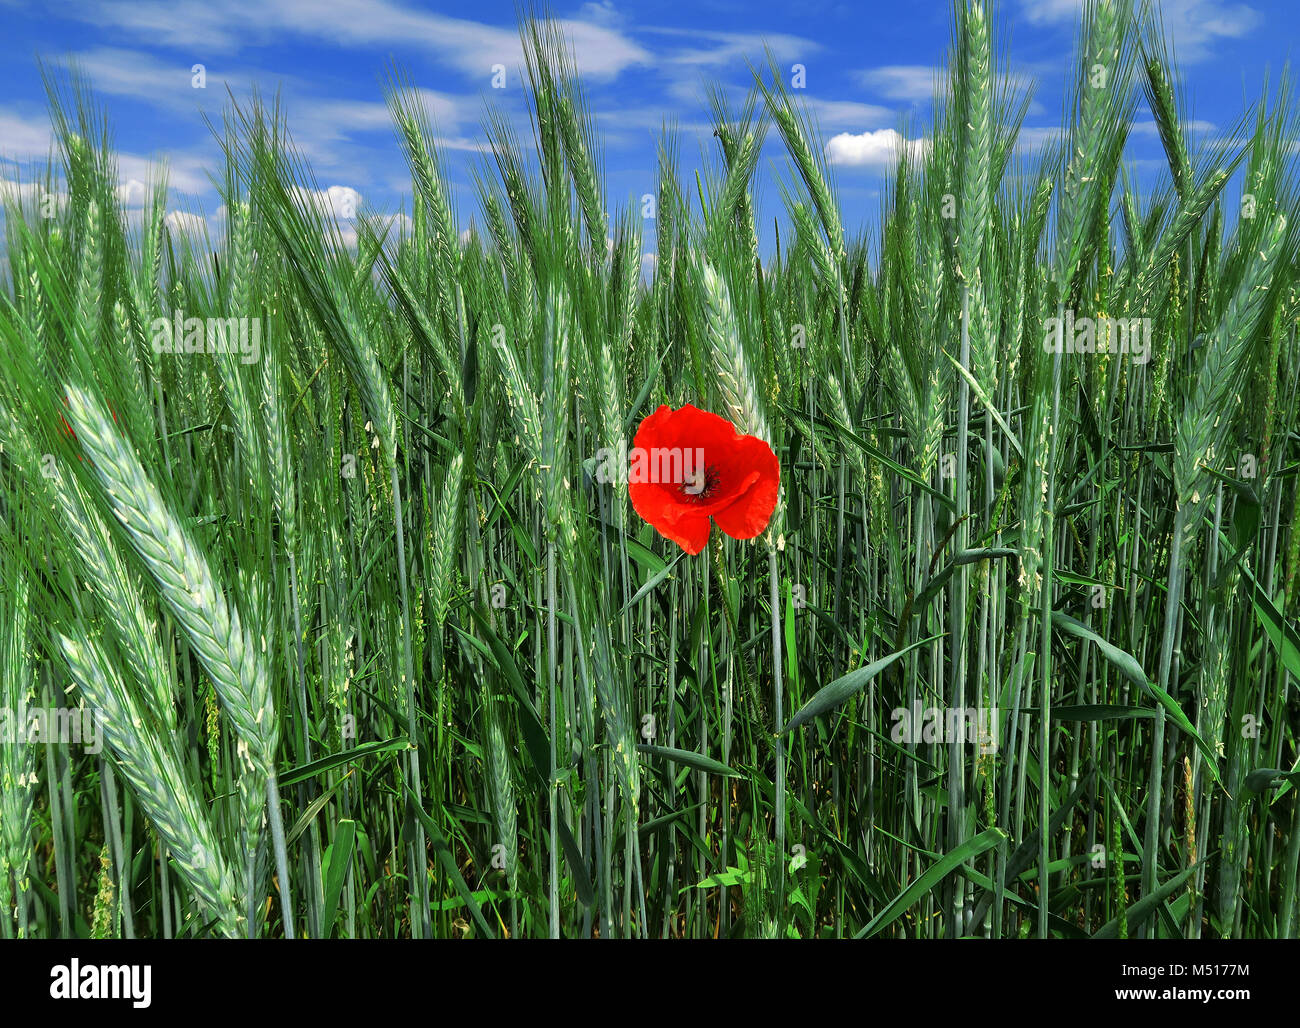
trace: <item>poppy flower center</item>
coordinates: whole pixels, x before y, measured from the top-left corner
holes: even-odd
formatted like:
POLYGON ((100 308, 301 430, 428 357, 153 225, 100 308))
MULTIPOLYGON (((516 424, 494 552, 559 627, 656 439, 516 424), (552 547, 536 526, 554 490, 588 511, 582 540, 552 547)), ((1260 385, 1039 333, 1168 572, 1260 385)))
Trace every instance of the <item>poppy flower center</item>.
POLYGON ((715 466, 705 465, 690 470, 685 476, 680 488, 680 493, 685 501, 698 503, 708 500, 716 490, 719 483, 719 473, 715 466))

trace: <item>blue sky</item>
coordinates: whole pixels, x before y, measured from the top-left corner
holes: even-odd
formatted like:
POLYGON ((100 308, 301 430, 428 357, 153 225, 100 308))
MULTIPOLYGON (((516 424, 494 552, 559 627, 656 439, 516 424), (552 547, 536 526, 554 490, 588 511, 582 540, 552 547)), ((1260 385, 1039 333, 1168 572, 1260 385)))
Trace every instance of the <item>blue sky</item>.
MULTIPOLYGON (((202 116, 219 120, 228 87, 242 100, 255 87, 284 97, 291 130, 337 210, 348 196, 381 213, 409 209, 410 180, 393 136, 382 88, 391 61, 422 90, 444 149, 462 229, 477 211, 471 170, 483 161, 481 123, 485 104, 502 105, 528 140, 515 5, 511 2, 414 4, 400 0, 236 0, 211 4, 202 0, 0 0, 0 181, 30 180, 32 158, 43 158, 49 145, 49 124, 37 59, 56 67, 72 58, 89 75, 115 134, 124 200, 139 207, 153 162, 167 158, 175 211, 199 213, 217 231, 223 213, 206 171, 218 168, 218 149, 202 116), (506 89, 492 88, 493 65, 506 65, 506 89), (205 66, 206 89, 192 87, 193 65, 205 66)), ((702 85, 716 79, 739 99, 750 79, 746 58, 760 62, 765 41, 787 73, 796 62, 806 68, 805 98, 821 130, 851 234, 875 222, 883 177, 905 124, 915 128, 927 118, 934 75, 949 45, 951 15, 948 0, 854 4, 803 0, 774 3, 704 0, 680 5, 605 0, 581 4, 552 3, 550 13, 564 23, 603 142, 605 181, 610 209, 654 190, 657 137, 664 120, 678 123, 684 174, 716 158, 702 85)), ((1275 84, 1300 26, 1297 0, 1162 0, 1159 6, 1183 75, 1196 135, 1206 140, 1230 126, 1260 94, 1266 70, 1275 84)), ((1002 0, 998 13, 1001 43, 1015 83, 1034 89, 1023 142, 1029 147, 1058 131, 1081 0, 1002 0)), ((1149 113, 1142 105, 1128 155, 1135 174, 1157 173, 1164 161, 1149 113)), ((777 181, 788 174, 777 146, 766 150, 758 186, 759 215, 768 227, 781 208, 777 181)))

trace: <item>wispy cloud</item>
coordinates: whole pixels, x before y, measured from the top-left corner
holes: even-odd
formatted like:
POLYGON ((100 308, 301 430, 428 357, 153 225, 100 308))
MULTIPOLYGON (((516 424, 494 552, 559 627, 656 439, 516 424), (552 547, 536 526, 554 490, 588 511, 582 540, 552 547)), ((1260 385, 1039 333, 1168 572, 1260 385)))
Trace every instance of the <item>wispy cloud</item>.
POLYGON ((1023 155, 1034 155, 1042 151, 1044 147, 1050 147, 1056 145, 1062 137, 1062 131, 1060 127, 1052 126, 1022 126, 1016 139, 1016 151, 1023 155))
MULTIPOLYGON (((1263 20, 1259 12, 1246 4, 1226 2, 1222 0, 1161 0, 1158 10, 1166 34, 1175 48, 1175 56, 1182 61, 1193 62, 1213 57, 1215 40, 1242 38, 1260 26, 1263 20)), ((1078 23, 1085 0, 1021 0, 1021 13, 1031 25, 1078 23)))
MULTIPOLYGON (((949 82, 945 69, 928 65, 889 65, 855 71, 852 76, 857 83, 877 95, 888 99, 912 103, 926 103, 933 99, 937 91, 940 96, 946 96, 949 82)), ((1018 97, 1034 85, 1033 77, 1025 72, 1013 72, 998 76, 998 87, 1010 95, 1018 97)))
POLYGON ((168 61, 152 53, 130 48, 100 47, 72 55, 71 63, 89 78, 95 92, 141 100, 159 109, 188 114, 207 107, 219 108, 226 97, 225 82, 246 84, 258 75, 253 70, 213 69, 204 89, 191 86, 193 61, 168 61))
POLYGON ((825 129, 856 127, 867 125, 879 125, 894 120, 897 115, 891 109, 881 106, 853 101, 828 100, 819 98, 809 98, 806 103, 809 110, 818 126, 825 129))
POLYGON ((668 27, 647 27, 643 31, 670 37, 689 37, 693 42, 706 44, 668 50, 663 59, 668 63, 709 68, 730 65, 742 65, 747 59, 759 65, 764 61, 766 46, 778 62, 792 61, 812 55, 822 49, 821 44, 806 38, 789 34, 736 33, 692 30, 668 27))
MULTIPOLYGON (((327 158, 336 145, 359 136, 374 135, 392 139, 395 130, 392 115, 385 101, 330 98, 306 95, 296 95, 285 99, 285 113, 296 144, 310 158, 327 158)), ((454 147, 454 139, 464 126, 469 100, 422 88, 416 91, 441 145, 454 147)))
MULTIPOLYGON (((1159 133, 1158 126, 1154 120, 1133 122, 1130 128, 1130 136, 1138 135, 1152 137, 1157 137, 1159 133)), ((1181 126, 1184 133, 1206 133, 1215 131, 1216 127, 1214 123, 1202 120, 1182 121, 1181 126)))
POLYGON ((891 99, 911 102, 928 101, 934 94, 936 86, 941 81, 937 76, 939 71, 935 67, 923 65, 891 65, 856 71, 853 77, 860 84, 881 96, 891 99))
MULTIPOLYGON (((498 62, 511 70, 522 64, 522 49, 517 30, 417 9, 386 0, 332 0, 327 10, 314 0, 233 0, 214 5, 201 0, 133 0, 123 3, 101 2, 69 5, 67 13, 93 24, 125 32, 155 44, 193 53, 195 61, 210 53, 233 54, 247 46, 267 44, 289 33, 353 48, 400 46, 408 50, 431 50, 464 73, 487 81, 498 62)), ((629 66, 648 63, 652 55, 611 24, 600 7, 585 12, 602 20, 558 19, 581 74, 597 78, 612 78, 629 66)))
MULTIPOLYGON (((312 83, 301 77, 218 62, 208 69, 207 89, 190 89, 190 65, 182 61, 170 61, 148 52, 124 48, 102 47, 72 55, 72 62, 87 76, 96 92, 133 99, 183 119, 204 111, 215 116, 227 100, 227 85, 239 103, 247 100, 255 83, 265 94, 281 89, 283 111, 296 147, 320 172, 338 175, 358 175, 365 161, 392 160, 390 151, 381 158, 368 147, 351 146, 356 137, 382 136, 384 146, 392 146, 394 121, 377 85, 373 87, 374 100, 315 96, 312 83)), ((455 96, 425 88, 415 90, 432 121, 438 143, 446 150, 479 150, 482 144, 465 136, 474 126, 464 124, 472 98, 455 96)), ((205 188, 203 180, 188 175, 172 184, 186 191, 205 188)))
MULTIPOLYGON (((264 93, 276 89, 284 90, 286 110, 295 126, 310 125, 312 138, 322 142, 342 138, 352 132, 391 131, 393 123, 388 107, 381 99, 367 100, 321 98, 308 80, 279 71, 267 72, 259 69, 218 64, 209 69, 206 89, 190 88, 191 64, 165 60, 147 52, 133 49, 104 47, 74 54, 71 61, 86 75, 97 92, 140 100, 160 109, 187 114, 211 103, 218 108, 227 100, 226 85, 238 99, 246 95, 252 85, 259 85, 264 93)), ((460 122, 467 99, 424 88, 415 90, 438 130, 454 130, 460 122)))

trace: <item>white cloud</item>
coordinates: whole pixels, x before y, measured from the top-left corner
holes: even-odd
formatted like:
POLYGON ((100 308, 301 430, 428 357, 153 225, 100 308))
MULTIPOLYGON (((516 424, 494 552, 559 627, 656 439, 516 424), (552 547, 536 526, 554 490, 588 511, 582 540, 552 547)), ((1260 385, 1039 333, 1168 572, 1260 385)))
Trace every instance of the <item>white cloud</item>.
POLYGON ((120 183, 117 189, 118 202, 125 207, 141 207, 147 202, 149 191, 145 183, 137 179, 129 179, 120 183))
MULTIPOLYGON (((627 66, 653 64, 653 56, 629 38, 604 26, 576 20, 560 20, 557 24, 563 32, 568 46, 572 52, 579 75, 600 79, 614 78, 627 66)), ((523 62, 521 52, 515 64, 523 62)))
POLYGON ((154 158, 120 152, 114 155, 121 180, 135 179, 148 183, 158 182, 165 173, 169 188, 188 194, 196 194, 209 190, 212 186, 205 169, 208 165, 200 155, 193 153, 173 152, 154 158))
MULTIPOLYGON (((403 235, 409 236, 414 225, 408 216, 400 212, 392 215, 375 217, 368 219, 372 226, 383 238, 383 246, 394 247, 403 235)), ((335 220, 335 226, 340 240, 345 248, 353 251, 357 248, 359 236, 355 221, 345 221, 335 220)))
POLYGON ((922 139, 907 139, 894 129, 887 128, 855 134, 841 133, 831 138, 824 149, 830 164, 862 167, 885 166, 897 161, 901 150, 914 157, 924 154, 928 148, 928 143, 922 139))
POLYGON ((43 183, 34 181, 16 181, 0 179, 0 199, 31 210, 33 215, 41 213, 39 209, 47 196, 52 197, 55 211, 61 211, 67 206, 68 198, 66 193, 58 191, 48 195, 43 183))
MULTIPOLYGON (((207 166, 205 158, 194 152, 175 152, 156 158, 118 151, 113 154, 119 178, 119 195, 123 204, 131 206, 137 203, 141 188, 148 192, 150 183, 158 181, 165 172, 170 187, 182 193, 195 194, 209 190, 212 186, 205 170, 207 166)), ((52 154, 58 168, 59 157, 57 149, 51 149, 53 135, 47 116, 29 118, 10 110, 0 109, 0 159, 20 164, 31 164, 41 168, 52 154)))
MULTIPOLYGON (((65 192, 57 190, 49 195, 43 182, 31 181, 20 182, 0 179, 0 196, 13 200, 24 206, 39 206, 44 202, 47 195, 52 196, 56 209, 63 210, 69 200, 65 192)), ((144 207, 150 193, 144 183, 134 179, 121 181, 115 190, 118 203, 125 209, 144 207)))
POLYGON ((49 152, 52 136, 48 117, 28 118, 9 110, 0 109, 0 158, 27 160, 39 154, 42 158, 49 152))
MULTIPOLYGON (((190 152, 174 152, 159 160, 130 153, 114 152, 120 183, 130 183, 133 179, 143 183, 155 182, 166 167, 169 186, 186 193, 198 193, 211 187, 205 171, 205 161, 198 154, 190 152)), ((11 110, 0 109, 0 159, 21 163, 35 163, 41 166, 53 154, 57 165, 59 159, 57 148, 52 149, 53 135, 48 116, 28 117, 11 110)))
MULTIPOLYGON (((1245 4, 1228 2, 1224 0, 1160 0, 1159 12, 1165 32, 1173 45, 1176 59, 1193 62, 1213 57, 1215 40, 1244 37, 1262 24, 1263 19, 1255 9, 1245 4)), ((1028 22, 1037 25, 1079 21, 1085 0, 1021 0, 1022 13, 1028 22)))
POLYGON ((200 236, 206 235, 207 223, 202 216, 186 211, 174 210, 167 213, 165 220, 165 224, 172 233, 200 236))
POLYGON ((354 219, 361 207, 362 195, 350 186, 332 185, 323 190, 308 190, 301 187, 294 187, 295 196, 301 203, 313 205, 321 212, 339 221, 354 219))
POLYGON ((43 190, 40 184, 35 182, 21 182, 4 179, 0 179, 0 197, 18 203, 29 203, 35 201, 41 194, 43 190))

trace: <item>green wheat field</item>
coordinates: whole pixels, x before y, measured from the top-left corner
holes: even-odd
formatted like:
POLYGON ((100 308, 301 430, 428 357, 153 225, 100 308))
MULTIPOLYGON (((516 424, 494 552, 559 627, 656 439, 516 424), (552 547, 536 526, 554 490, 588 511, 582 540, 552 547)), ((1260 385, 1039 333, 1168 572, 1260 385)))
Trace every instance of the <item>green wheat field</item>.
POLYGON ((217 135, 226 231, 211 239, 169 216, 161 172, 141 219, 123 211, 107 116, 77 73, 48 78, 57 149, 44 176, 4 196, 7 271, 0 281, 0 917, 5 937, 1278 938, 1300 936, 1299 376, 1296 167, 1300 109, 1290 77, 1264 83, 1223 136, 1189 137, 1180 77, 1155 14, 1129 0, 1090 0, 1061 74, 1070 84, 1060 140, 1034 147, 1018 138, 1029 100, 1008 84, 1000 24, 986 0, 958 0, 932 121, 891 166, 872 225, 845 225, 820 137, 784 67, 757 64, 743 105, 710 91, 715 129, 697 169, 681 160, 698 145, 665 128, 650 194, 606 196, 599 132, 555 21, 523 18, 531 139, 489 109, 468 234, 428 117, 402 72, 387 74, 392 123, 410 172, 411 217, 363 209, 344 236, 274 100, 230 101, 217 135), (758 538, 739 541, 717 528, 692 556, 637 514, 622 476, 597 473, 659 405, 710 410, 770 445, 780 462, 780 502, 758 538), (1168 163, 1139 185, 1124 155, 1130 129, 1149 109, 1168 163), (780 188, 763 212, 756 185, 770 167, 780 188))

